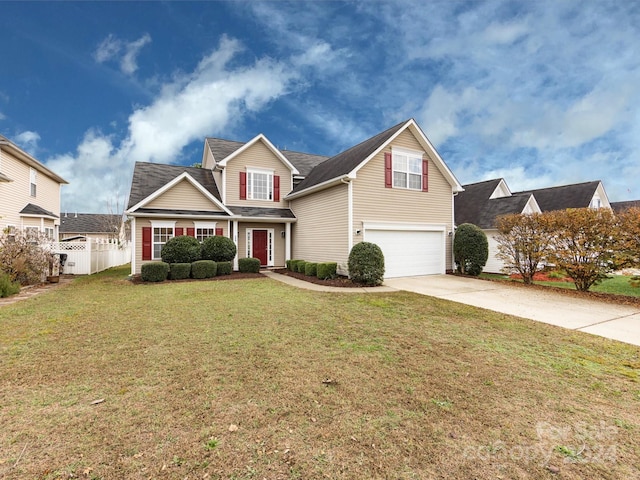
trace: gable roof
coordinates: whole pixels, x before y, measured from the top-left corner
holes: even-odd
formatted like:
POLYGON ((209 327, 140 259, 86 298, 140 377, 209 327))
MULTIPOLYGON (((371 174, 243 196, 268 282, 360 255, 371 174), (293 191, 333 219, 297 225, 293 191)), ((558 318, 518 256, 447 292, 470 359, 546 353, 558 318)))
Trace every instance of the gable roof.
POLYGON ((629 208, 640 208, 640 200, 632 200, 630 201, 611 202, 610 204, 611 208, 617 213, 621 212, 629 208))
MULTIPOLYGON (((0 134, 0 150, 4 149, 8 151, 17 158, 38 171, 49 177, 60 184, 68 184, 68 182, 48 168, 14 143, 0 134)), ((2 181, 12 181, 7 177, 3 175, 4 178, 8 179, 2 181)))
POLYGON ((133 175, 127 210, 130 209, 183 174, 186 173, 197 182, 209 193, 217 200, 221 203, 221 197, 212 174, 211 170, 202 168, 143 162, 136 162, 133 175))
POLYGON ((55 218, 59 218, 57 215, 37 205, 29 203, 19 212, 20 215, 31 216, 46 217, 55 218))
POLYGON ((518 195, 495 198, 490 198, 500 184, 504 180, 500 178, 466 185, 463 185, 464 191, 457 194, 454 198, 454 216, 456 225, 460 225, 464 223, 471 223, 483 229, 487 229, 494 228, 497 216, 508 214, 521 214, 531 199, 531 195, 522 194, 518 195))
POLYGON ((259 134, 229 155, 217 162, 217 164, 224 167, 228 162, 248 149, 255 144, 261 142, 283 163, 290 169, 293 174, 297 174, 299 173, 297 169, 263 134, 259 134))
POLYGON ((514 192, 513 195, 533 194, 543 212, 547 211, 562 210, 570 208, 584 208, 589 207, 592 199, 598 187, 602 183, 599 181, 592 181, 575 184, 558 186, 533 190, 514 192))
POLYGON ((80 213, 70 215, 62 214, 59 229, 60 233, 114 233, 114 227, 118 225, 121 221, 121 216, 116 214, 102 214, 80 213))

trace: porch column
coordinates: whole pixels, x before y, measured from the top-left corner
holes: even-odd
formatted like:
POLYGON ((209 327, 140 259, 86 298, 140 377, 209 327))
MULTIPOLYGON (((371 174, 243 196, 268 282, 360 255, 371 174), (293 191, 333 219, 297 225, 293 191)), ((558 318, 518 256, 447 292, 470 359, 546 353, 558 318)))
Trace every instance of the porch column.
POLYGON ((292 223, 289 222, 285 223, 285 260, 290 260, 291 258, 291 224, 292 223))
POLYGON ((239 247, 239 242, 238 221, 234 219, 233 223, 233 227, 232 238, 236 247, 236 255, 234 259, 234 270, 238 270, 239 247))

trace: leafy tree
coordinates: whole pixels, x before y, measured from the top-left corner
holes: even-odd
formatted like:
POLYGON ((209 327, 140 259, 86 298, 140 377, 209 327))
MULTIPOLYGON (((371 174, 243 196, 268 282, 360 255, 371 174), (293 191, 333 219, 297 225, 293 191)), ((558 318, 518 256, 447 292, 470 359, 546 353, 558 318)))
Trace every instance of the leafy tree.
POLYGON ((453 244, 454 256, 458 272, 464 274, 476 276, 480 274, 488 259, 488 241, 485 233, 476 225, 466 223, 459 226, 456 231, 453 244))
POLYGON ((170 238, 162 248, 161 255, 162 261, 169 264, 176 263, 191 263, 195 261, 200 260, 201 250, 200 242, 195 238, 190 236, 183 235, 171 238, 170 238))
POLYGON ((640 207, 632 207, 622 212, 617 215, 618 221, 618 238, 619 236, 618 260, 621 266, 636 266, 640 264, 640 207))
POLYGON ((0 234, 0 270, 7 274, 12 282, 17 282, 24 286, 41 282, 49 269, 50 264, 54 264, 56 259, 48 248, 48 240, 43 233, 26 235, 18 230, 10 235, 6 233, 0 234))
POLYGON ((620 248, 620 244, 617 233, 617 220, 612 211, 608 209, 601 209, 581 208, 550 212, 545 213, 550 219, 554 232, 552 239, 549 260, 559 268, 565 270, 573 280, 577 290, 582 291, 588 291, 591 286, 600 282, 614 269, 617 252, 620 248))
POLYGON ((496 256, 504 262, 504 270, 509 273, 515 270, 521 275, 525 284, 532 284, 535 273, 540 269, 549 253, 551 241, 553 236, 550 217, 544 214, 535 213, 526 215, 512 214, 498 217, 496 225, 499 233, 496 239, 498 246, 498 252, 496 256))
POLYGON ((366 285, 373 286, 381 285, 383 282, 385 269, 383 252, 378 245, 368 242, 360 242, 353 246, 348 258, 348 269, 350 277, 354 282, 366 285))

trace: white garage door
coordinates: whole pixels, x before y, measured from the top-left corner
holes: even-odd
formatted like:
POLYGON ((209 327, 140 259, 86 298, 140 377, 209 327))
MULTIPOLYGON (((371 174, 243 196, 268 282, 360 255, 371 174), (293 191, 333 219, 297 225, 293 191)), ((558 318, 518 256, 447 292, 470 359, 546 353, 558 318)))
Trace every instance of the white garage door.
POLYGON ((377 244, 381 249, 385 258, 385 278, 420 275, 445 274, 445 247, 443 238, 444 232, 438 231, 392 230, 382 230, 366 229, 364 237, 364 241, 377 244))

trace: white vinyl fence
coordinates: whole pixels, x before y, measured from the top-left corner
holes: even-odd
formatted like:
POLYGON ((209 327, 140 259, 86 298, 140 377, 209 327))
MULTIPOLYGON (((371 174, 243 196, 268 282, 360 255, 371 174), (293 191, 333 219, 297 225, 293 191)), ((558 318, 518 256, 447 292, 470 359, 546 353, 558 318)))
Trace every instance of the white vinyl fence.
POLYGON ((83 242, 57 242, 52 245, 53 251, 60 254, 66 254, 67 258, 61 273, 68 274, 93 274, 107 269, 113 267, 125 264, 131 262, 131 249, 129 245, 101 242, 88 238, 83 242))

